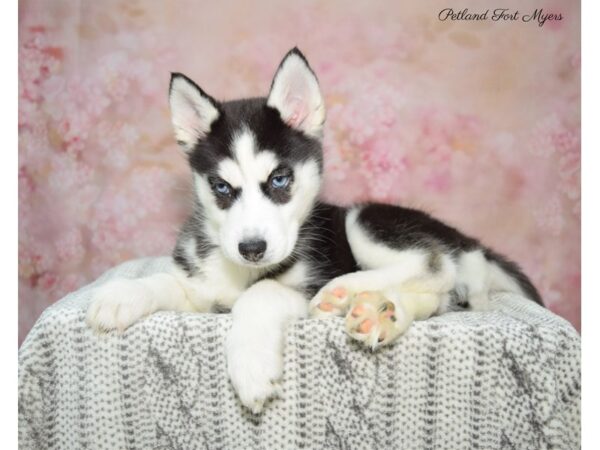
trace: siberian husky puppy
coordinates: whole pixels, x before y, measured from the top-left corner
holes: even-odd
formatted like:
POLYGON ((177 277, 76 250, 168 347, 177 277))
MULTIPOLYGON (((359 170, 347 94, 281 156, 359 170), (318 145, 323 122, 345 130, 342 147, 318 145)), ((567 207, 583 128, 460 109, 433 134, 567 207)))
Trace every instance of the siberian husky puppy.
POLYGON ((493 290, 510 291, 542 304, 539 294, 517 265, 421 211, 384 204, 365 204, 344 208, 318 202, 323 163, 321 143, 325 118, 325 106, 316 77, 302 53, 294 47, 284 58, 277 70, 267 97, 220 102, 207 94, 190 79, 179 73, 172 74, 169 97, 176 140, 187 155, 192 170, 195 198, 193 210, 182 228, 172 256, 171 270, 136 280, 114 280, 96 289, 86 321, 98 331, 122 330, 158 310, 208 312, 217 307, 231 309, 232 323, 226 346, 229 377, 242 403, 256 413, 262 410, 265 401, 278 393, 286 325, 309 314, 317 317, 344 316, 348 335, 374 349, 390 343, 404 333, 413 321, 455 309, 485 310, 488 306, 488 293, 493 290))

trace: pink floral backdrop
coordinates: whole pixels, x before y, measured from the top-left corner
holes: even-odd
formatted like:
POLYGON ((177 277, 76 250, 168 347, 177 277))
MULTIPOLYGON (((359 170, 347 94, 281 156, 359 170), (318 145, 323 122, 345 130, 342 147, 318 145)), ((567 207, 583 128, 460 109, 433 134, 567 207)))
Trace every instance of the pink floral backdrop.
MULTIPOLYGON (((575 1, 503 1, 501 6, 527 12, 543 6, 545 12, 561 13, 563 20, 544 23, 440 21, 437 14, 448 2, 344 1, 255 2, 26 0, 19 2, 19 343, 45 307, 122 261, 142 256, 168 254, 190 203, 189 173, 170 130, 167 91, 170 71, 184 71, 215 97, 223 99, 266 94, 277 63, 289 48, 297 44, 306 54, 319 77, 329 107, 325 143, 325 199, 343 204, 371 199, 423 208, 517 260, 532 278, 550 308, 580 328, 580 4, 575 1)), ((483 1, 461 2, 473 11, 482 10, 483 1)))

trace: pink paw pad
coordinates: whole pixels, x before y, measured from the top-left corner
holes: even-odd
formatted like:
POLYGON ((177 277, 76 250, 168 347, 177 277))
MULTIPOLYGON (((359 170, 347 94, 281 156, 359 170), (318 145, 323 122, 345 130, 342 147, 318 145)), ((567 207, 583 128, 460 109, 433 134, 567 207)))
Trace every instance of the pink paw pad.
POLYGON ((318 305, 318 307, 319 309, 326 312, 329 312, 333 310, 333 306, 331 303, 325 302, 323 302, 318 305))
POLYGON ((359 340, 374 348, 380 345, 384 345, 392 341, 399 334, 396 325, 396 310, 395 305, 384 296, 381 292, 375 291, 362 292, 353 297, 352 301, 352 306, 346 317, 346 329, 349 334, 359 340))
POLYGON ((363 307, 359 305, 354 308, 353 308, 351 313, 352 317, 358 317, 363 314, 364 314, 364 307, 363 307))
POLYGON ((337 287, 330 292, 336 297, 341 298, 347 295, 347 292, 345 288, 341 287, 337 287))
POLYGON ((347 310, 349 298, 347 289, 343 287, 336 287, 330 290, 325 290, 320 296, 320 301, 313 306, 313 314, 317 313, 319 315, 343 315, 347 310))
POLYGON ((369 319, 365 319, 363 322, 362 321, 358 327, 358 330, 362 333, 367 333, 372 330, 373 325, 373 321, 369 319))

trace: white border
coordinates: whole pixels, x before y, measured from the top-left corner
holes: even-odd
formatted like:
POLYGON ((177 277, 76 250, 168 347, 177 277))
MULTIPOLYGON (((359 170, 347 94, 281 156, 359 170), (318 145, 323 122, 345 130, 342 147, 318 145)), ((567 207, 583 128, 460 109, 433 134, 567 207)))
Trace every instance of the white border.
POLYGON ((600 331, 595 322, 600 313, 598 302, 599 293, 596 283, 599 275, 594 273, 598 266, 598 253, 600 249, 600 215, 598 210, 600 187, 598 176, 600 143, 598 136, 599 127, 598 104, 600 102, 598 84, 600 73, 597 56, 599 49, 600 6, 596 0, 584 0, 582 6, 582 72, 582 253, 582 402, 582 449, 599 448, 600 438, 598 432, 597 418, 599 395, 598 383, 599 369, 598 346, 600 331))
MULTIPOLYGON (((600 442, 597 431, 596 416, 599 398, 597 381, 599 373, 598 344, 600 340, 600 330, 595 323, 595 318, 600 316, 599 293, 595 283, 597 275, 594 270, 598 264, 597 256, 600 251, 600 229, 599 210, 600 183, 598 179, 600 140, 598 136, 600 114, 595 107, 600 100, 598 86, 600 75, 598 60, 593 57, 600 49, 594 43, 600 42, 600 4, 594 0, 583 0, 582 9, 582 114, 582 233, 582 424, 583 428, 582 449, 600 448, 596 445, 600 442)), ((0 74, 2 78, 3 100, 0 104, 3 145, 0 179, 3 200, 2 204, 5 215, 0 223, 3 229, 0 238, 2 242, 3 308, 0 327, 3 369, 0 373, 2 403, 0 411, 3 428, 2 448, 17 448, 17 337, 18 277, 16 260, 18 256, 17 200, 18 134, 17 126, 18 92, 17 50, 18 46, 18 3, 13 0, 0 3, 0 13, 3 38, 0 42, 2 50, 4 69, 0 74)))
POLYGON ((17 385, 18 369, 17 357, 18 325, 17 309, 18 305, 18 226, 17 222, 18 206, 18 183, 17 179, 18 165, 17 157, 18 153, 18 73, 17 69, 18 51, 18 2, 14 1, 0 2, 0 24, 3 36, 0 41, 3 69, 0 73, 2 91, 0 106, 0 124, 2 124, 2 160, 0 164, 0 176, 3 218, 0 222, 2 229, 0 233, 0 247, 2 251, 1 266, 3 298, 0 331, 1 335, 0 339, 2 366, 0 373, 0 395, 2 400, 0 410, 3 433, 2 448, 18 448, 17 437, 17 415, 18 393, 17 385))

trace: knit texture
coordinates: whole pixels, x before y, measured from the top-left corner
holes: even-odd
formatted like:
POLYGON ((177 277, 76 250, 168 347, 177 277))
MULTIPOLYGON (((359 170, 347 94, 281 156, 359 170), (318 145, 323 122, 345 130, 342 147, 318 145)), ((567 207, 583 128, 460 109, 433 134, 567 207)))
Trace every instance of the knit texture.
POLYGON ((134 278, 165 270, 167 257, 131 261, 112 269, 95 282, 71 294, 45 311, 29 334, 19 351, 19 440, 21 449, 325 449, 580 449, 580 336, 568 322, 527 300, 506 293, 492 296, 493 311, 450 313, 416 323, 395 344, 371 353, 343 332, 343 319, 302 319, 290 325, 287 334, 282 397, 269 402, 261 415, 253 415, 240 404, 227 377, 224 344, 231 322, 229 314, 156 313, 129 328, 124 334, 97 335, 83 320, 94 288, 115 277, 134 278))

